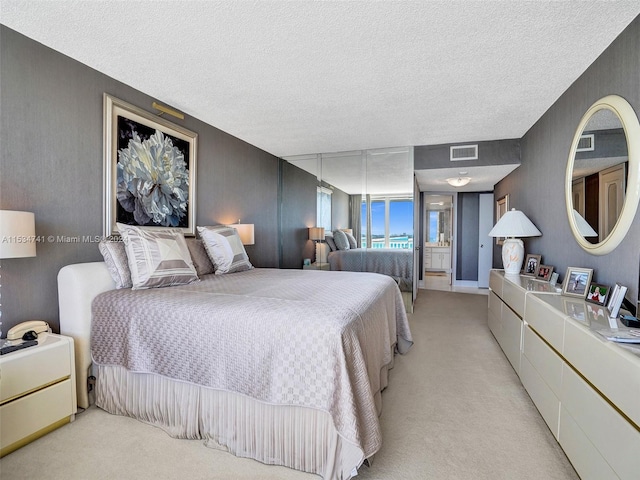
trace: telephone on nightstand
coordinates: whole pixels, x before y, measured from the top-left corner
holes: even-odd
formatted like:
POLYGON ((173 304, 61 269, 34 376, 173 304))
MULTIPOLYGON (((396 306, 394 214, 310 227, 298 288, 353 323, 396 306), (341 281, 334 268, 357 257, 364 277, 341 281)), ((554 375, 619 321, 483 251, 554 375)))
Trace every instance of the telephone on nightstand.
POLYGON ((50 331, 48 323, 40 320, 34 320, 21 323, 11 328, 7 333, 7 341, 23 340, 27 341, 36 340, 39 334, 50 331))

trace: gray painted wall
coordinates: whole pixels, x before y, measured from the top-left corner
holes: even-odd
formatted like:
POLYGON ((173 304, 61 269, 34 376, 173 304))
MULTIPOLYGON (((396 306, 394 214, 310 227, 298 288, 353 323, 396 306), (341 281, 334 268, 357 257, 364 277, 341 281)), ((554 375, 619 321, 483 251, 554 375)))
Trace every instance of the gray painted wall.
MULTIPOLYGON (((640 211, 636 215, 632 226, 624 241, 610 254, 603 256, 594 256, 583 251, 572 236, 566 215, 564 184, 566 165, 574 133, 583 114, 595 101, 609 94, 616 94, 625 98, 639 115, 640 110, 640 18, 639 16, 629 26, 551 107, 525 135, 521 142, 522 162, 520 167, 498 184, 495 189, 495 198, 499 198, 506 194, 510 194, 510 207, 522 210, 539 228, 544 236, 524 240, 527 253, 541 254, 543 263, 554 265, 563 279, 567 266, 594 268, 594 281, 611 285, 617 282, 629 287, 627 298, 638 299, 640 252, 640 211)), ((501 267, 500 252, 498 248, 494 253, 494 266, 501 267)))
POLYGON ((316 225, 316 209, 318 180, 315 176, 284 160, 280 160, 282 177, 281 204, 281 223, 280 228, 283 253, 281 257, 280 268, 302 268, 302 262, 304 258, 315 259, 315 246, 313 241, 309 240, 308 228, 316 225))
POLYGON ((520 140, 516 139, 501 140, 478 142, 465 142, 453 144, 446 144, 423 146, 416 146, 414 149, 414 170, 442 168, 458 168, 462 169, 475 166, 490 166, 516 164, 520 163, 520 140), (473 145, 478 144, 478 160, 458 161, 450 162, 450 147, 453 145, 473 145))
MULTIPOLYGON (((0 25, 1 110, 0 115, 0 208, 35 212, 36 234, 46 239, 37 245, 37 257, 2 260, 2 335, 13 325, 28 319, 44 319, 58 331, 57 272, 66 264, 102 260, 96 243, 66 243, 46 240, 47 236, 101 236, 103 212, 103 91, 150 111, 153 98, 0 25)), ((240 219, 245 223, 254 223, 256 244, 246 249, 253 264, 260 267, 278 267, 278 159, 267 153, 194 118, 187 117, 184 121, 170 117, 171 121, 199 133, 197 181, 197 224, 233 223, 240 219)))

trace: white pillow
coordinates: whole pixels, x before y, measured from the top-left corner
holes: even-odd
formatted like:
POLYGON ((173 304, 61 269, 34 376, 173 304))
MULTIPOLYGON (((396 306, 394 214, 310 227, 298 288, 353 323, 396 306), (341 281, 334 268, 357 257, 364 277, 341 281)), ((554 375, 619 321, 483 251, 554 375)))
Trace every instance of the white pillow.
POLYGON ((214 266, 216 275, 245 271, 254 268, 250 262, 236 229, 232 227, 224 226, 198 226, 197 230, 203 241, 206 250, 214 266))
POLYGON ((199 280, 194 266, 182 231, 177 229, 153 230, 118 223, 117 226, 124 242, 134 290, 187 284, 199 280))

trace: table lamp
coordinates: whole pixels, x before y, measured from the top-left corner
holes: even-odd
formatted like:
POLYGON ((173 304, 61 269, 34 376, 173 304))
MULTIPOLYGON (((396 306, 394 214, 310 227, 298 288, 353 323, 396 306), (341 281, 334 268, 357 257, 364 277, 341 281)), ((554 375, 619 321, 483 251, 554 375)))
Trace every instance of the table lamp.
POLYGON ((541 233, 525 214, 518 210, 512 209, 504 214, 498 221, 489 233, 489 237, 506 237, 502 246, 502 257, 505 274, 519 274, 524 260, 524 244, 522 240, 514 237, 526 237, 541 236, 541 233))
POLYGON ((230 225, 237 230, 238 234, 243 245, 254 245, 255 241, 254 234, 254 224, 241 224, 239 218, 238 223, 230 225))
MULTIPOLYGON (((34 213, 29 212, 6 210, 0 210, 0 259, 31 257, 36 257, 35 218, 34 213)), ((0 336, 3 334, 0 329, 0 336)), ((3 324, 0 320, 0 326, 3 324)))

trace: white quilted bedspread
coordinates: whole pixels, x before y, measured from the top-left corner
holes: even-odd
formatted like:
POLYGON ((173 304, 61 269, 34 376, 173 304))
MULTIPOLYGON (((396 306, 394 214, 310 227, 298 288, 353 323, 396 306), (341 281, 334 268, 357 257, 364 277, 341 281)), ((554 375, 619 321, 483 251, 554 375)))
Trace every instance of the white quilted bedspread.
POLYGON ((374 393, 380 390, 380 371, 385 366, 391 364, 394 344, 402 354, 412 345, 412 338, 400 292, 391 277, 369 273, 265 269, 254 269, 249 271, 225 275, 207 275, 199 282, 184 286, 134 291, 129 289, 112 290, 99 295, 93 302, 91 344, 93 362, 103 365, 120 365, 134 372, 152 373, 213 388, 240 393, 271 404, 304 406, 330 412, 339 433, 347 440, 361 447, 366 458, 376 452, 382 444, 374 393))

